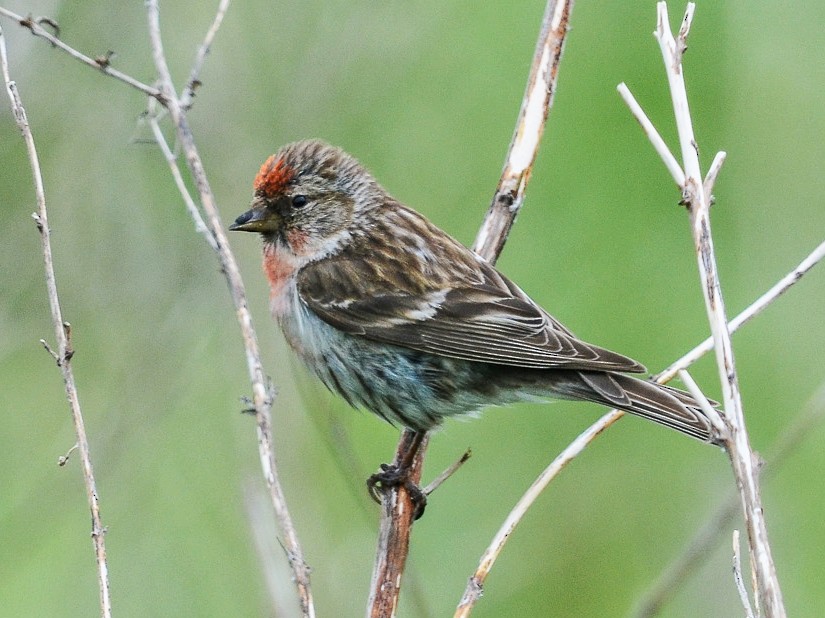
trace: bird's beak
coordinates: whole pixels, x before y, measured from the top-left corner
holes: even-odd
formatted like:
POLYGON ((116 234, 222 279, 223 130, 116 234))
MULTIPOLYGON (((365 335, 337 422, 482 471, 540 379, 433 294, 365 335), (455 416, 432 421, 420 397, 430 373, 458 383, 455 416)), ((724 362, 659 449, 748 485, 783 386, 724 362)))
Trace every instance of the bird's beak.
POLYGON ((240 231, 265 233, 272 233, 276 232, 280 229, 282 221, 280 216, 271 210, 264 207, 257 207, 253 202, 253 208, 239 216, 228 228, 231 231, 240 231))

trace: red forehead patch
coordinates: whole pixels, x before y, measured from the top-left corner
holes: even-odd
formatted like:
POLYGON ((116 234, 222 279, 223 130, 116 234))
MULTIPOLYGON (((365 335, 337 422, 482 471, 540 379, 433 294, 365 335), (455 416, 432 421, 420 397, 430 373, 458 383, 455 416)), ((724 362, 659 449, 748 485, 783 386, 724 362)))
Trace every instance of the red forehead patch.
POLYGON ((283 159, 276 159, 273 154, 264 163, 254 181, 254 189, 263 193, 267 196, 271 197, 283 192, 288 184, 295 176, 295 171, 284 163, 283 159))

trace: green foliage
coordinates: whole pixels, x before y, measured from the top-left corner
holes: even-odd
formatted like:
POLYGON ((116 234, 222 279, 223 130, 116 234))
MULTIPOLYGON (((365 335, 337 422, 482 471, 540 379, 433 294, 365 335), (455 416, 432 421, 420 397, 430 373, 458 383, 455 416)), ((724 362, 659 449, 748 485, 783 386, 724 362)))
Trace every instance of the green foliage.
MULTIPOLYGON (((99 480, 116 616, 273 616, 248 520, 249 505, 262 490, 253 421, 239 413, 249 388, 237 325, 215 257, 194 229, 141 115, 146 103, 138 93, 79 64, 4 20, 12 65, 42 157, 60 293, 66 318, 73 325, 77 379, 99 480)), ((299 137, 323 137, 357 155, 394 194, 469 244, 493 192, 516 116, 543 8, 543 2, 239 2, 231 7, 206 63, 191 122, 225 221, 245 211, 257 166, 281 144, 299 137)), ((687 221, 670 178, 614 90, 624 80, 675 149, 667 85, 654 38, 654 4, 634 1, 576 5, 555 103, 523 212, 498 265, 583 338, 630 355, 657 370, 708 335, 687 221)), ((720 148, 729 154, 715 191, 714 231, 729 314, 740 311, 822 241, 825 145, 822 33, 825 5, 809 1, 793 8, 738 0, 724 3, 699 2, 686 60, 688 85, 704 166, 720 148)), ((551 487, 518 529, 491 577, 475 616, 611 616, 625 613, 733 485, 724 454, 638 419, 626 419, 606 434, 551 487)), ((6 103, 0 106, 0 403, 5 417, 0 439, 0 616, 94 616, 97 602, 87 511, 76 457, 63 469, 55 461, 75 443, 59 374, 37 339, 51 337, 38 237, 29 215, 36 208, 25 153, 6 103)), ((366 602, 378 514, 363 488, 364 477, 391 455, 398 432, 332 398, 293 363, 269 318, 257 243, 245 236, 230 238, 240 259, 269 370, 279 389, 275 418, 282 476, 305 548, 321 615, 361 615, 366 602)), ((430 478, 472 445, 475 457, 435 495, 415 533, 401 616, 449 615, 480 555, 515 500, 547 462, 601 412, 593 406, 558 403, 488 411, 480 421, 449 423, 432 442, 426 474, 430 478)), ((823 381, 823 275, 816 271, 734 339, 753 444, 766 451, 823 381)), ((825 468, 820 427, 764 489, 768 520, 789 614, 814 617, 825 603, 820 556, 825 546, 821 481, 825 468)), ((62 2, 55 14, 66 42, 94 56, 114 49, 113 65, 149 83, 154 76, 141 4, 62 2)), ((707 562, 679 591, 666 616, 739 615, 741 611, 729 571, 728 535, 707 562)), ((170 66, 180 86, 213 13, 211 3, 167 3, 161 14, 170 66)), ((712 396, 719 396, 715 369, 707 358, 692 373, 712 396)), ((273 555, 289 598, 289 577, 278 549, 273 555)), ((14 2, 11 9, 38 14, 36 3, 14 2)))

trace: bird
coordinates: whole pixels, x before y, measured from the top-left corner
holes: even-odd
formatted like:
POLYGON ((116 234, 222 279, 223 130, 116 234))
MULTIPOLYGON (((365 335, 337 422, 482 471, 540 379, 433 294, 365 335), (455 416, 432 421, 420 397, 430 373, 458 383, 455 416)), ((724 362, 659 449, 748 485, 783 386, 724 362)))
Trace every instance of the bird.
POLYGON ((270 285, 270 308, 290 347, 326 387, 354 407, 364 408, 389 422, 421 434, 440 426, 446 418, 476 414, 488 406, 549 399, 582 400, 624 410, 705 442, 717 442, 711 421, 689 393, 628 374, 645 373, 644 366, 628 357, 581 340, 499 270, 418 213, 392 197, 363 165, 344 151, 319 139, 291 142, 266 159, 255 178, 250 208, 230 225, 229 230, 260 233, 263 243, 263 269, 270 285))

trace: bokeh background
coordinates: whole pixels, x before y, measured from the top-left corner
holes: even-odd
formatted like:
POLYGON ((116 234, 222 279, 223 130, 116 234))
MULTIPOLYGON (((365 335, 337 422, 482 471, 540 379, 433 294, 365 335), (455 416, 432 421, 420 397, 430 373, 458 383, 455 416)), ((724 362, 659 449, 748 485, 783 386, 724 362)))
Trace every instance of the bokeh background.
MULTIPOLYGON (((147 103, 138 92, 93 72, 4 19, 12 65, 42 157, 59 288, 66 319, 73 324, 76 375, 96 466, 108 548, 116 616, 294 616, 289 573, 273 527, 258 465, 253 419, 240 413, 249 388, 238 328, 216 257, 194 230, 161 156, 139 118, 147 103)), ((351 151, 397 196, 467 243, 471 243, 496 184, 519 106, 544 2, 239 1, 231 7, 205 67, 191 122, 226 223, 246 209, 253 177, 264 158, 286 141, 318 135, 351 151)), ((554 104, 525 205, 498 266, 580 335, 661 369, 708 335, 687 221, 676 188, 614 89, 625 80, 675 150, 672 116, 654 30, 655 3, 635 0, 618 3, 577 3, 554 104)), ((693 117, 705 167, 719 148, 729 155, 715 191, 714 232, 729 314, 740 311, 822 241, 825 228, 825 55, 825 3, 784 4, 699 1, 686 62, 693 117)), ((611 616, 629 614, 650 585, 734 486, 724 453, 643 421, 627 417, 604 435, 553 484, 520 525, 494 568, 475 616, 611 616)), ((52 340, 38 236, 29 214, 36 208, 25 152, 3 94, 0 122, 0 616, 92 616, 99 611, 88 514, 77 458, 61 469, 55 462, 75 441, 59 373, 37 340, 52 340)), ((359 616, 364 612, 376 539, 377 509, 367 498, 362 481, 393 453, 398 431, 332 397, 293 362, 270 319, 256 239, 243 234, 231 238, 244 274, 268 370, 278 388, 275 423, 283 482, 309 562, 320 616, 359 616)), ((558 403, 490 410, 474 422, 449 422, 432 443, 425 475, 430 478, 472 446, 473 459, 433 496, 425 517, 416 525, 400 615, 450 616, 480 555, 517 498, 552 457, 601 413, 595 405, 558 403)), ((766 454, 823 388, 825 274, 816 271, 734 338, 752 442, 766 454)), ((767 517, 789 614, 820 617, 824 603, 825 430, 817 425, 763 487, 767 517)), ((154 79, 142 2, 14 0, 8 8, 58 20, 65 41, 93 56, 115 50, 114 66, 148 83, 154 79)), ((663 610, 665 616, 741 616, 730 572, 730 532, 736 519, 663 610)), ((217 2, 164 2, 161 14, 168 59, 181 86, 217 2)), ((707 357, 692 372, 711 397, 719 394, 715 367, 707 357)), ((670 3, 673 24, 685 6, 670 3)))

